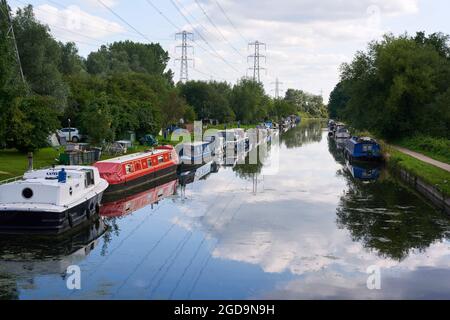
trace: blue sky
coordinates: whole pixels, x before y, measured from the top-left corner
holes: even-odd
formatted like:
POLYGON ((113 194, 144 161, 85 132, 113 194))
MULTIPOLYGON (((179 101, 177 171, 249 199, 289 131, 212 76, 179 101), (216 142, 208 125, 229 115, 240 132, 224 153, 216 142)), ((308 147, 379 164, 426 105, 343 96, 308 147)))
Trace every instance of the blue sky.
MULTIPOLYGON (((355 52, 365 48, 368 41, 379 38, 384 32, 402 33, 406 31, 410 33, 423 30, 429 33, 439 31, 450 34, 450 20, 448 16, 450 0, 303 0, 140 0, 60 0, 45 1, 8 0, 13 9, 28 3, 35 5, 37 17, 43 22, 49 24, 53 34, 58 40, 77 42, 81 55, 86 56, 102 44, 125 39, 144 42, 159 42, 175 59, 180 53, 175 51, 175 33, 182 30, 195 31, 194 49, 195 67, 191 66, 190 79, 223 80, 233 83, 246 74, 249 66, 246 56, 250 54, 246 42, 258 40, 267 43, 267 74, 262 72, 262 79, 268 93, 272 93, 273 83, 277 77, 283 82, 282 89, 297 88, 316 94, 322 91, 325 101, 339 78, 339 67, 342 62, 350 61, 355 52), (172 23, 167 22, 148 2, 153 3, 172 23), (101 4, 105 4, 124 19, 127 24, 101 4), (189 23, 178 13, 175 5, 188 17, 189 23), (220 9, 219 5, 223 8, 232 25, 220 9)), ((168 66, 175 71, 176 80, 179 75, 179 66, 172 60, 168 66)))

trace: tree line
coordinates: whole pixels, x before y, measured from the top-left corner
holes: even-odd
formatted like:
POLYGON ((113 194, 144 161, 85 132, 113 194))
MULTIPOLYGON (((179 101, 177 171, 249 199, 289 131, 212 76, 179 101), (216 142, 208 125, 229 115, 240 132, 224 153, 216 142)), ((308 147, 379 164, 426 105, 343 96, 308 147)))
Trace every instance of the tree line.
POLYGON ((370 42, 366 51, 358 52, 351 62, 342 65, 341 70, 340 81, 331 94, 328 106, 330 117, 346 121, 353 127, 360 130, 368 130, 380 136, 391 140, 395 140, 418 135, 450 139, 450 55, 449 36, 441 33, 435 33, 427 35, 422 31, 413 36, 406 34, 398 36, 387 34, 379 41, 370 42))
POLYGON ((70 118, 72 127, 78 127, 95 144, 120 138, 125 132, 134 131, 139 136, 158 133, 162 128, 178 123, 182 119, 186 122, 205 119, 214 119, 222 123, 238 121, 249 125, 266 119, 277 120, 292 114, 305 113, 314 116, 326 116, 326 108, 321 98, 298 90, 290 89, 283 99, 273 99, 266 93, 262 84, 244 78, 234 85, 224 82, 208 81, 192 81, 176 84, 173 79, 174 73, 168 68, 169 54, 157 43, 147 44, 123 41, 101 46, 98 50, 89 54, 87 58, 81 57, 75 44, 71 42, 65 43, 53 39, 49 27, 36 20, 32 5, 17 9, 12 19, 16 41, 25 80, 21 79, 18 61, 11 36, 6 37, 9 26, 5 13, 10 12, 10 7, 0 8, 0 96, 0 148, 15 148, 22 151, 32 151, 46 146, 49 134, 61 127, 66 127, 70 118))

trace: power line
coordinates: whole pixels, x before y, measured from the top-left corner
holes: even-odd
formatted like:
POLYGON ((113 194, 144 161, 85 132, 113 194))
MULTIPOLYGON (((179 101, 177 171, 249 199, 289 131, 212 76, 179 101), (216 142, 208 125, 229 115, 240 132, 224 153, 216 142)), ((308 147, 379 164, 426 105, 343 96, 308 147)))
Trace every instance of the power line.
POLYGON ((275 97, 276 99, 280 98, 280 86, 284 84, 278 80, 280 79, 276 78, 276 81, 271 83, 273 85, 275 85, 275 87, 273 91, 275 92, 275 97))
POLYGON ((223 8, 217 0, 214 0, 217 5, 223 14, 230 24, 236 31, 238 33, 245 43, 247 43, 249 42, 238 29, 228 16, 223 8))
POLYGON ((24 75, 19 52, 15 35, 14 28, 9 9, 9 7, 6 0, 2 0, 1 3, 1 10, 3 13, 8 23, 8 30, 6 34, 6 38, 11 37, 13 44, 16 60, 17 64, 18 64, 20 76, 23 83, 26 88, 28 88, 24 75))
POLYGON ((265 50, 266 48, 266 44, 258 41, 254 41, 256 42, 248 43, 249 47, 254 47, 254 54, 248 56, 248 59, 252 59, 253 61, 253 67, 248 69, 253 71, 253 80, 258 82, 259 83, 261 82, 261 78, 260 73, 261 70, 265 70, 267 69, 261 67, 261 59, 267 60, 265 55, 261 55, 260 51, 261 51, 260 47, 264 47, 265 50))
POLYGON ((189 58, 188 57, 188 48, 194 48, 190 45, 188 43, 189 40, 193 41, 193 33, 185 31, 176 34, 176 38, 181 37, 182 42, 181 46, 177 46, 177 48, 181 48, 182 52, 181 57, 176 59, 176 61, 180 61, 180 82, 186 83, 189 79, 189 62, 194 60, 189 58))
POLYGON ((205 16, 211 24, 218 32, 229 46, 239 55, 244 58, 245 58, 244 55, 241 54, 238 49, 237 50, 229 40, 228 42, 228 40, 219 28, 215 23, 210 17, 207 13, 206 11, 201 5, 198 0, 195 0, 195 1, 197 5, 201 10, 205 16))
POLYGON ((151 43, 154 42, 151 40, 144 34, 137 29, 126 20, 123 18, 101 0, 97 0, 100 4, 115 16, 132 29, 138 34, 151 43))
POLYGON ((187 17, 182 11, 180 7, 174 2, 178 0, 170 0, 172 4, 176 9, 179 13, 186 21, 191 27, 198 35, 201 39, 201 40, 205 42, 212 52, 214 52, 216 56, 231 68, 237 72, 239 73, 239 70, 238 70, 232 65, 221 55, 216 51, 204 37, 192 24, 190 20, 187 17))
MULTIPOLYGON (((158 13, 165 19, 167 23, 174 27, 177 31, 181 29, 161 10, 150 0, 146 0, 147 3, 158 13)), ((209 78, 214 78, 221 79, 226 81, 226 79, 217 76, 212 72, 209 69, 210 74, 203 72, 200 70, 198 70, 194 65, 192 70, 193 70, 200 74, 205 76, 209 78)), ((210 54, 211 54, 209 51, 198 43, 195 44, 204 51, 210 54)))

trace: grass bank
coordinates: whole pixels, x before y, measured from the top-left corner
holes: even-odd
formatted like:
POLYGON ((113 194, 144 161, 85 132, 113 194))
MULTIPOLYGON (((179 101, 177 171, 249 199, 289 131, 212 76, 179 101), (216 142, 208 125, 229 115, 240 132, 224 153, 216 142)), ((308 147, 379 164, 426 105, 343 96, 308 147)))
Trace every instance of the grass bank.
POLYGON ((403 139, 395 143, 400 146, 425 155, 436 160, 450 164, 450 140, 443 138, 436 138, 424 136, 415 136, 415 137, 403 139))
MULTIPOLYGON (((12 149, 5 150, 0 150, 0 180, 3 180, 20 176, 24 174, 28 167, 28 162, 27 155, 12 149)), ((59 155, 59 151, 53 148, 44 148, 34 153, 34 168, 38 168, 47 167, 57 163, 56 160, 59 155)))
POLYGON ((423 162, 400 152, 384 144, 384 151, 385 149, 387 163, 390 168, 397 169, 403 169, 420 178, 425 182, 435 187, 445 195, 450 198, 450 173, 444 170, 423 162))

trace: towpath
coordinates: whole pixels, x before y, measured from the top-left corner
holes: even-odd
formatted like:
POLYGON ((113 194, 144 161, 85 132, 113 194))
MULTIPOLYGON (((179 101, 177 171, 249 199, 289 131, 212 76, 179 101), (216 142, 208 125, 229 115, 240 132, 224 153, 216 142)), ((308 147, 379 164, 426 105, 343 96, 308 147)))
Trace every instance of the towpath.
POLYGON ((440 161, 435 160, 420 153, 415 152, 405 148, 397 146, 392 146, 399 151, 417 159, 426 163, 430 164, 447 171, 448 172, 450 172, 450 165, 440 161))

